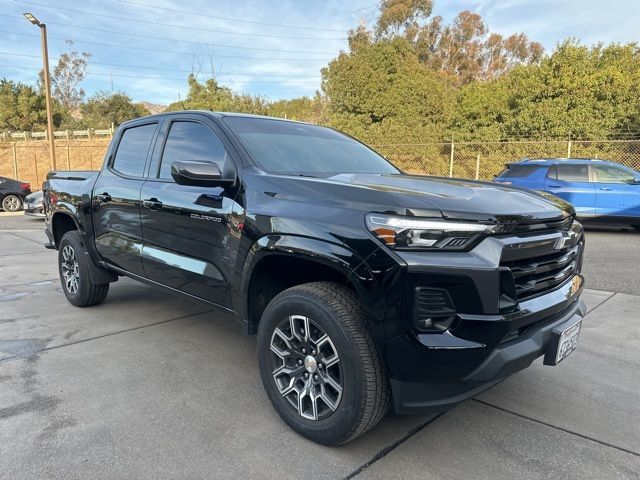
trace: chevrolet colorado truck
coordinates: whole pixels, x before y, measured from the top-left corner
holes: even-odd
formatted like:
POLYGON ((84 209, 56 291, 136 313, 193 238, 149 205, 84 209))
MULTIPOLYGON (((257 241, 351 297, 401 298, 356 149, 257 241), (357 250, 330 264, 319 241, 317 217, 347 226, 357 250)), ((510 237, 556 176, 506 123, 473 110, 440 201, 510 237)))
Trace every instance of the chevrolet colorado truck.
POLYGON ((283 420, 295 431, 321 444, 334 445, 346 442, 371 429, 392 406, 399 415, 444 411, 488 388, 544 356, 544 364, 556 365, 575 349, 586 305, 581 301, 584 236, 571 205, 553 196, 513 187, 475 181, 405 174, 367 146, 330 128, 260 116, 200 111, 181 111, 145 117, 122 124, 114 135, 100 171, 51 171, 45 185, 46 231, 50 248, 57 249, 61 283, 68 302, 83 308, 103 302, 111 284, 122 275, 214 305, 233 314, 247 334, 257 334, 259 370, 267 396, 283 420))

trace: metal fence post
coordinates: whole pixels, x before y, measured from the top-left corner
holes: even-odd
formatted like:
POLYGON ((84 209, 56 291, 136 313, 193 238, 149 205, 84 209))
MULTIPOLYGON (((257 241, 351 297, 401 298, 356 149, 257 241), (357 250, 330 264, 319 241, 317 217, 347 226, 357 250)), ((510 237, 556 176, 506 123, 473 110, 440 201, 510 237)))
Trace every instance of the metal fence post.
POLYGON ((477 180, 479 179, 480 161, 480 154, 477 155, 476 164, 475 179, 477 180))
POLYGON ((15 180, 18 180, 18 176, 17 157, 16 144, 15 142, 12 144, 13 156, 14 176, 15 180))
POLYGON ((568 140, 567 153, 567 158, 571 158, 572 142, 572 140, 570 139, 568 140))
POLYGON ((453 177, 453 173, 454 155, 454 141, 452 136, 450 151, 450 159, 449 172, 449 176, 450 178, 453 177))

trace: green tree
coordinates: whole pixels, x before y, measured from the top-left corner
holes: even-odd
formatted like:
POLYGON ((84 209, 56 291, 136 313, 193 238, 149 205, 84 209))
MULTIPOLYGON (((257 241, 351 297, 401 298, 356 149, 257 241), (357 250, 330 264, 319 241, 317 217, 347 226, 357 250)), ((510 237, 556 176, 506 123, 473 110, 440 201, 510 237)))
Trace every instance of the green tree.
POLYGON ((395 37, 390 40, 382 40, 360 47, 352 53, 342 53, 322 71, 322 88, 329 102, 329 116, 331 124, 368 142, 408 142, 439 138, 449 125, 456 92, 447 81, 420 62, 411 43, 404 38, 395 37))
POLYGON ((584 46, 573 40, 566 40, 538 65, 521 66, 499 79, 482 83, 477 82, 466 85, 460 91, 453 128, 462 136, 477 136, 477 138, 508 139, 522 137, 555 138, 560 137, 571 138, 601 139, 617 133, 637 131, 639 125, 640 99, 640 49, 637 44, 584 46))
POLYGON ((82 117, 81 123, 87 127, 102 129, 108 128, 113 124, 116 126, 128 120, 150 114, 142 105, 133 103, 130 97, 125 92, 97 92, 81 107, 82 117))
MULTIPOLYGON (((0 79, 0 130, 23 131, 30 131, 40 129, 46 127, 46 107, 44 95, 38 93, 35 89, 28 85, 22 83, 4 79, 0 79)), ((59 119, 57 116, 54 121, 59 119)))
POLYGON ((192 73, 188 78, 189 91, 184 101, 176 102, 168 106, 168 110, 199 109, 218 111, 237 112, 259 114, 267 114, 268 110, 268 102, 260 97, 237 93, 227 87, 221 85, 213 78, 207 79, 204 83, 200 83, 192 73))

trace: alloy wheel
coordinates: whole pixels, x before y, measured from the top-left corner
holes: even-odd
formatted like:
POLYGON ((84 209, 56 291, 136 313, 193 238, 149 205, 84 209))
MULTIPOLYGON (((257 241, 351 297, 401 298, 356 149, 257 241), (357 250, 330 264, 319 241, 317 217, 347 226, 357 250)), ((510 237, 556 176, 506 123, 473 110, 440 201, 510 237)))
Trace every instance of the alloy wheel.
POLYGON ((64 245, 62 252, 62 262, 61 267, 66 289, 70 294, 74 295, 78 293, 79 277, 79 265, 73 248, 69 245, 64 245))
POLYGON ((336 411, 342 397, 343 387, 343 378, 338 351, 328 334, 314 321, 302 315, 292 315, 281 322, 272 334, 270 345, 273 363, 273 378, 280 394, 301 417, 311 420, 318 420, 326 418, 336 411))
POLYGON ((14 195, 9 195, 4 199, 2 203, 3 205, 3 209, 6 211, 13 212, 18 211, 21 205, 21 201, 20 198, 14 195))

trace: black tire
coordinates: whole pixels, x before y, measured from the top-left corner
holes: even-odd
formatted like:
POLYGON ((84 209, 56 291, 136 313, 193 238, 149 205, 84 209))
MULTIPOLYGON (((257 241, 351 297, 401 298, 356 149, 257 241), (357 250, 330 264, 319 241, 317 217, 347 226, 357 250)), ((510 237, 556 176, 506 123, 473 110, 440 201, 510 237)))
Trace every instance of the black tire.
POLYGON ((109 288, 109 283, 95 284, 92 280, 90 272, 90 264, 91 260, 82 240, 82 234, 75 230, 66 233, 60 242, 58 254, 59 273, 63 291, 69 302, 75 306, 84 307, 100 304, 106 298, 109 288))
POLYGON ((17 195, 11 194, 5 196, 2 201, 2 209, 7 212, 13 212, 20 211, 23 205, 23 201, 21 197, 17 195))
POLYGON ((640 231, 640 225, 632 225, 632 228, 637 231, 640 231))
MULTIPOLYGON (((275 409, 286 423, 298 433, 318 443, 331 446, 348 442, 369 430, 379 422, 389 409, 391 394, 386 368, 370 332, 362 304, 355 294, 346 287, 331 282, 315 282, 292 287, 282 292, 271 301, 263 313, 258 330, 258 356, 262 382, 275 409), (333 409, 316 393, 312 409, 314 415, 318 412, 317 419, 305 418, 301 412, 300 394, 294 391, 287 397, 281 393, 281 389, 288 390, 299 382, 306 387, 308 381, 319 385, 310 387, 325 393, 325 388, 333 388, 327 382, 328 375, 341 384, 342 390, 333 409), (308 362, 314 369, 309 371, 307 362, 308 352, 302 367, 298 367, 303 343, 291 347, 291 355, 280 356, 272 351, 272 341, 280 342, 283 349, 298 341, 292 333, 294 323, 289 320, 293 317, 321 339, 324 332, 331 341, 317 342, 318 348, 312 352, 318 363, 313 358, 308 362), (297 369, 302 368, 303 373, 285 376, 285 381, 278 385, 274 376, 280 361, 285 368, 288 361, 297 369), (327 353, 324 349, 336 353, 334 359, 339 358, 334 366, 328 360, 324 369, 321 362, 327 353), (286 343, 276 331, 292 336, 286 343), (310 371, 313 378, 303 379, 310 371), (299 378, 294 382, 287 383, 290 378, 299 378), (292 328, 286 330, 288 323, 292 328)), ((301 396, 309 401, 314 397, 301 396)), ((332 401, 336 399, 334 388, 332 401)))

